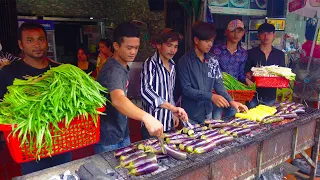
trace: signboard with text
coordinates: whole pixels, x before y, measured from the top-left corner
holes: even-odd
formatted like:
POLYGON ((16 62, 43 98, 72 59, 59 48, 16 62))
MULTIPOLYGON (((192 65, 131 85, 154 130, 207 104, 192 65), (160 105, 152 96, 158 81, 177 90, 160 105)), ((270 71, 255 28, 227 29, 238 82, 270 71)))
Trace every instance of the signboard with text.
POLYGON ((222 14, 242 15, 253 16, 263 16, 267 15, 267 9, 266 11, 267 5, 267 0, 209 0, 208 2, 211 13, 222 14))

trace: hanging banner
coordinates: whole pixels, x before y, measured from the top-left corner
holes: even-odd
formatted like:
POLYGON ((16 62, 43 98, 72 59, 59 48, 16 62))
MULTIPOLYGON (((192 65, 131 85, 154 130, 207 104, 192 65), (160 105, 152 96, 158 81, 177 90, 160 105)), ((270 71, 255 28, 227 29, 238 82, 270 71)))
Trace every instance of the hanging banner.
POLYGON ((208 0, 208 2, 211 13, 224 14, 240 15, 255 16, 263 16, 267 15, 266 6, 267 8, 267 0, 208 0))

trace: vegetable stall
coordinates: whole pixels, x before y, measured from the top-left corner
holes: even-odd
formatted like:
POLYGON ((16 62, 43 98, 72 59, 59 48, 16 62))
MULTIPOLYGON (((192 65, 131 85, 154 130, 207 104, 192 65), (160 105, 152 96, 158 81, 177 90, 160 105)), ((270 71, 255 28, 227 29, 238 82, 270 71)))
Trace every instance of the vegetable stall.
MULTIPOLYGON (((177 131, 164 134, 165 143, 165 147, 167 154, 163 154, 158 139, 151 139, 134 143, 127 147, 111 152, 104 153, 90 157, 24 176, 16 178, 17 180, 26 179, 44 179, 49 178, 54 174, 58 174, 69 168, 75 170, 85 163, 91 162, 96 164, 104 173, 107 169, 111 169, 115 172, 112 175, 113 179, 188 179, 252 179, 258 177, 265 171, 278 165, 308 148, 313 147, 312 159, 317 162, 318 149, 320 134, 320 111, 316 109, 307 108, 300 104, 288 102, 275 104, 274 107, 262 106, 250 110, 255 113, 245 115, 241 114, 236 114, 237 118, 224 119, 226 121, 207 119, 203 125, 186 126, 177 131)), ((313 168, 311 180, 315 172, 313 168)))

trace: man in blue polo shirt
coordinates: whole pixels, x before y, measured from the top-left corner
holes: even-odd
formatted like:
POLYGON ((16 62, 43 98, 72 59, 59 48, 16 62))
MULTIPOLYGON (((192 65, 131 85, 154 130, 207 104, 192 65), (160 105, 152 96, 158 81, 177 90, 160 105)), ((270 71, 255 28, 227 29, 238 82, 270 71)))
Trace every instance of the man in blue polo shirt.
MULTIPOLYGON (((285 67, 285 57, 284 52, 273 47, 272 44, 275 37, 275 27, 271 24, 265 23, 260 25, 258 29, 258 37, 261 42, 260 46, 253 48, 248 51, 248 59, 246 63, 245 69, 246 75, 246 81, 250 86, 252 83, 252 75, 251 68, 253 67, 262 66, 277 65, 285 67)), ((260 103, 268 105, 272 105, 276 100, 276 88, 257 88, 257 93, 251 102, 248 103, 249 108, 252 108, 256 106, 260 103)))
POLYGON ((203 123, 205 119, 209 119, 212 118, 213 103, 220 108, 227 108, 231 106, 238 111, 242 110, 247 111, 247 107, 233 100, 227 92, 223 84, 222 77, 217 59, 213 54, 209 53, 216 35, 216 30, 214 25, 206 22, 198 22, 193 25, 192 30, 193 48, 179 60, 178 73, 180 80, 182 91, 182 108, 184 108, 188 115, 190 122, 195 124, 198 123, 203 123), (212 94, 213 89, 218 94, 212 94))

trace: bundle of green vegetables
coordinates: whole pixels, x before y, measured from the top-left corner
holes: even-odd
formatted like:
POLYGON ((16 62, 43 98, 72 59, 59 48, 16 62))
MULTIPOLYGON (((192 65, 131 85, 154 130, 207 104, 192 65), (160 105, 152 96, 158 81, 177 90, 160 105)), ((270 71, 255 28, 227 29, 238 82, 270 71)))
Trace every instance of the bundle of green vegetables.
POLYGON ((232 76, 229 74, 225 72, 222 72, 223 80, 224 85, 227 90, 256 90, 256 87, 254 83, 252 86, 248 86, 240 82, 232 76))
POLYGON ((57 67, 52 68, 40 76, 32 77, 28 77, 27 80, 15 79, 12 86, 8 86, 8 93, 6 93, 2 102, 0 102, 0 124, 11 124, 13 128, 13 136, 17 135, 22 145, 27 142, 32 152, 36 147, 36 156, 37 158, 42 148, 46 147, 49 155, 52 154, 53 142, 52 136, 50 132, 51 123, 55 132, 60 130, 58 126, 58 122, 64 122, 67 128, 75 116, 82 116, 87 119, 89 114, 96 124, 98 112, 97 109, 104 106, 106 102, 106 98, 101 93, 106 93, 106 89, 79 68, 72 65, 64 64, 57 67), (29 135, 30 140, 27 139, 29 135))

